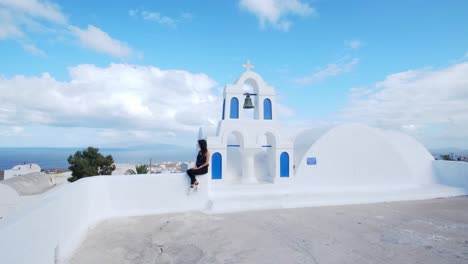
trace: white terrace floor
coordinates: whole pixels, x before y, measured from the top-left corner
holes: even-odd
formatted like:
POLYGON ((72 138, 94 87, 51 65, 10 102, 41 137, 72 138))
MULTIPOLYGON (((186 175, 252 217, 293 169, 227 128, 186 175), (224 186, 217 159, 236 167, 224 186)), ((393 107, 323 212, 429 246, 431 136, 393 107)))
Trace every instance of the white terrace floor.
POLYGON ((124 218, 107 220, 90 231, 86 239, 69 262, 73 264, 141 263, 316 263, 468 263, 468 197, 453 198, 418 201, 323 207, 246 212, 227 214, 214 214, 192 213, 124 218))

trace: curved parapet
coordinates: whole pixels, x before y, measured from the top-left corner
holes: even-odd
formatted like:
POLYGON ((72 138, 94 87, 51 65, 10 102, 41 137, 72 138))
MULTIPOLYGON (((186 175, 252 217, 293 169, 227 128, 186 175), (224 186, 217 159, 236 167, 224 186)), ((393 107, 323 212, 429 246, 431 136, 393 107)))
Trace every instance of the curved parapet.
POLYGON ((53 187, 52 182, 47 174, 37 173, 30 173, 28 174, 19 176, 9 179, 3 181, 3 184, 7 185, 14 189, 20 195, 32 195, 42 193, 48 190, 53 187))
POLYGON ((386 132, 360 124, 345 124, 333 128, 315 142, 309 149, 301 160, 297 167, 297 180, 306 182, 315 187, 341 187, 364 188, 372 186, 388 187, 395 186, 413 186, 425 184, 432 182, 431 164, 432 160, 425 148, 413 139, 403 134, 386 132))

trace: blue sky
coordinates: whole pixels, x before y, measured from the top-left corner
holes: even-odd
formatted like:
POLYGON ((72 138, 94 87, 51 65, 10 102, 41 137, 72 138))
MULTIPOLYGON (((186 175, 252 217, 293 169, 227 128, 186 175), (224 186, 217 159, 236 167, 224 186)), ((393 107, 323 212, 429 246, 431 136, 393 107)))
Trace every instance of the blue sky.
POLYGON ((198 126, 213 126, 219 116, 221 91, 223 86, 236 80, 243 70, 240 66, 249 58, 265 80, 276 88, 284 113, 282 117, 292 126, 315 127, 319 124, 334 124, 344 122, 362 122, 382 128, 400 130, 416 137, 429 147, 468 147, 468 15, 468 1, 377 1, 292 0, 188 1, 116 1, 111 4, 101 1, 74 1, 0 0, 0 96, 4 104, 0 108, 1 146, 85 146, 91 144, 101 146, 134 145, 163 142, 176 143, 190 142, 198 126))

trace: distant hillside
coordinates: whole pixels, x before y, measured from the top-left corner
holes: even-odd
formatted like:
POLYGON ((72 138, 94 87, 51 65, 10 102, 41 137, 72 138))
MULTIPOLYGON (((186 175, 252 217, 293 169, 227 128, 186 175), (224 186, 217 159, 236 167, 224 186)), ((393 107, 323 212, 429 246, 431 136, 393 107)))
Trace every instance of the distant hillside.
POLYGON ((436 155, 440 155, 449 154, 453 153, 454 156, 468 156, 468 151, 467 149, 451 148, 440 148, 436 149, 430 149, 431 154, 436 155))

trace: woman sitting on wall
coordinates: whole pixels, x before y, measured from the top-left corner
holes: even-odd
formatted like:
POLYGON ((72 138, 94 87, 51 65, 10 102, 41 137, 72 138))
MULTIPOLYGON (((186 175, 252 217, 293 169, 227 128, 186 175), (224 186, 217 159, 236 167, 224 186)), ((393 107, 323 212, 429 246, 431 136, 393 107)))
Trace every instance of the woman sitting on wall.
POLYGON ((195 176, 198 175, 202 175, 207 173, 208 171, 209 162, 210 158, 210 154, 208 150, 207 149, 207 144, 206 140, 201 139, 203 140, 198 140, 199 149, 200 149, 198 153, 196 162, 195 167, 188 170, 187 169, 187 173, 191 180, 191 189, 199 185, 198 181, 197 181, 195 176))

